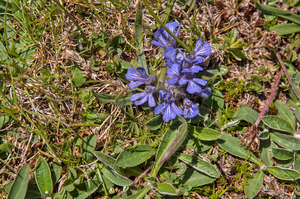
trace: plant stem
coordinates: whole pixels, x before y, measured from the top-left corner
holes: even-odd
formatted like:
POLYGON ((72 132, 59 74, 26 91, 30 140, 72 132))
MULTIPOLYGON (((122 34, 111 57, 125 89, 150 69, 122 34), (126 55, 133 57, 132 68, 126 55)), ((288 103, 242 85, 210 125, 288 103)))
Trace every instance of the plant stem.
POLYGON ((154 12, 147 2, 147 0, 143 0, 144 3, 147 8, 152 16, 156 19, 159 24, 172 36, 182 47, 186 49, 189 54, 191 51, 191 49, 182 41, 177 38, 165 25, 154 12))
POLYGON ((295 94, 300 101, 300 95, 297 90, 291 79, 291 78, 288 73, 286 68, 278 51, 275 51, 277 58, 279 61, 284 72, 287 77, 290 84, 295 94))
POLYGON ((277 78, 275 84, 273 88, 273 90, 263 109, 254 125, 255 125, 257 128, 261 120, 268 108, 275 94, 281 78, 283 72, 283 68, 282 67, 277 78))

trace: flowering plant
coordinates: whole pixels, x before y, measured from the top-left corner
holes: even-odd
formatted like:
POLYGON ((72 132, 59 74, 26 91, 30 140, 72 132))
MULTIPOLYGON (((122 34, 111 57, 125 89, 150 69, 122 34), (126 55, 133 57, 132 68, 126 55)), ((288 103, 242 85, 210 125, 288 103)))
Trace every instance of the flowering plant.
MULTIPOLYGON (((135 102, 135 105, 140 105, 148 102, 149 107, 155 107, 154 111, 157 115, 164 111, 163 119, 166 123, 173 119, 178 115, 182 115, 185 119, 194 117, 199 114, 198 105, 193 103, 188 97, 195 98, 195 96, 208 97, 211 93, 211 88, 202 88, 207 85, 207 81, 196 77, 196 74, 204 70, 199 64, 203 62, 211 53, 211 48, 208 42, 203 43, 202 39, 198 39, 194 50, 188 55, 179 48, 176 48, 176 41, 162 26, 154 35, 155 40, 152 41, 153 44, 164 49, 165 64, 168 68, 167 73, 161 82, 155 87, 150 85, 155 79, 155 75, 149 76, 144 68, 140 67, 135 68, 130 68, 125 76, 130 81, 129 88, 133 89, 143 84, 147 84, 144 92, 131 95, 130 100, 135 102), (165 101, 156 106, 156 102, 154 96, 155 92, 159 94, 159 100, 158 98, 159 103, 162 97, 165 101)), ((178 36, 181 26, 178 22, 166 23, 166 27, 176 36, 178 36)))

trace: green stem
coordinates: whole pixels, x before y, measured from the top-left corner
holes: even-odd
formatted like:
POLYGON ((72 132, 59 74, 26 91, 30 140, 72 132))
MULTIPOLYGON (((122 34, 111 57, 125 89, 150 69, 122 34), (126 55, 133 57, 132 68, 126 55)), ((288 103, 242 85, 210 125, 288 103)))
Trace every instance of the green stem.
POLYGON ((159 24, 172 36, 182 47, 186 49, 189 54, 191 51, 191 49, 182 41, 177 38, 165 25, 154 12, 147 2, 146 0, 143 0, 144 3, 147 8, 152 16, 156 19, 159 24))

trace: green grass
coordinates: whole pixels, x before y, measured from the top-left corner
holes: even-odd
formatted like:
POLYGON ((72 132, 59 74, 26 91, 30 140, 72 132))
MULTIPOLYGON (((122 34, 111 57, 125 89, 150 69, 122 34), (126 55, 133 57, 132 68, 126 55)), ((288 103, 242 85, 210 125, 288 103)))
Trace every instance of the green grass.
MULTIPOLYGON (((268 98, 279 69, 264 43, 260 42, 264 32, 283 21, 279 17, 267 22, 270 27, 237 28, 234 24, 243 13, 244 5, 209 1, 205 2, 174 0, 156 2, 143 0, 138 6, 134 0, 119 1, 115 0, 94 2, 84 1, 57 1, 35 0, 29 1, 0 1, 0 156, 1 190, 2 196, 12 198, 43 198, 92 198, 99 196, 110 198, 142 198, 146 195, 151 198, 166 198, 206 196, 213 198, 236 194, 240 197, 269 197, 259 191, 268 187, 253 187, 254 193, 246 191, 259 176, 255 175, 259 170, 265 175, 272 175, 282 180, 276 182, 279 187, 290 187, 289 194, 298 190, 298 184, 284 182, 300 177, 300 158, 296 149, 299 144, 295 141, 292 149, 281 145, 280 140, 289 141, 290 137, 281 131, 294 135, 289 129, 277 129, 266 122, 260 122, 259 131, 267 130, 267 135, 261 138, 261 148, 259 152, 248 150, 238 138, 243 138, 244 127, 250 127, 247 112, 234 115, 241 108, 237 105, 247 93, 253 97, 242 105, 260 111, 268 98), (157 75, 161 81, 167 70, 163 60, 163 52, 151 44, 156 30, 166 23, 176 20, 182 24, 182 32, 176 39, 186 53, 190 53, 199 37, 214 46, 209 65, 203 74, 213 91, 208 99, 197 99, 200 109, 200 117, 186 120, 179 116, 172 122, 166 123, 147 106, 136 106, 129 99, 134 92, 128 88, 128 81, 125 76, 128 68, 142 66, 152 75, 157 75), (292 160, 278 163, 281 167, 278 171, 272 154, 267 152, 276 147, 293 151, 292 160), (190 154, 183 160, 177 157, 179 153, 190 154), (244 32, 247 28, 251 33, 251 42, 244 32), (244 76, 243 70, 247 70, 247 78, 238 78, 237 74, 244 76), (260 170, 262 164, 266 164, 269 170, 260 170), (274 137, 275 133, 282 133, 278 141, 274 137), (230 131, 231 138, 225 136, 230 131), (290 172, 288 176, 282 175, 286 172, 290 172), (267 58, 268 65, 264 65, 267 58)), ((289 106, 275 107, 275 100, 269 107, 269 113, 283 128, 295 119, 297 131, 299 124, 299 109, 296 98, 288 82, 283 79, 276 99, 286 103, 290 98, 289 106)), ((281 53, 294 83, 299 90, 300 75, 295 68, 299 60, 299 52, 293 49, 299 45, 298 32, 282 37, 281 53)), ((245 23, 250 23, 246 16, 245 23)))

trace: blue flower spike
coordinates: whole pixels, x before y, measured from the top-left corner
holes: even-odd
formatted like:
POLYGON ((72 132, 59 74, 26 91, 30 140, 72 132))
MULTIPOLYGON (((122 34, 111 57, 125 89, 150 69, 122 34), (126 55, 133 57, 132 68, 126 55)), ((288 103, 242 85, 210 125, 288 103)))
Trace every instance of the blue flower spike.
POLYGON ((144 84, 148 84, 152 83, 155 79, 155 75, 149 76, 148 74, 147 76, 146 70, 142 67, 137 67, 136 70, 133 68, 129 68, 125 76, 128 79, 126 80, 133 81, 129 84, 129 88, 132 89, 136 88, 141 85, 144 84))
POLYGON ((133 94, 130 98, 131 101, 135 101, 135 105, 141 105, 148 101, 148 105, 151 107, 155 107, 156 105, 155 98, 154 100, 153 94, 157 92, 156 87, 152 86, 147 86, 145 89, 145 91, 141 93, 137 93, 133 94), (142 99, 138 101, 137 101, 138 99, 142 99))
POLYGON ((197 108, 197 104, 193 104, 189 99, 185 98, 183 104, 184 109, 183 111, 183 115, 186 120, 188 118, 186 117, 192 118, 199 114, 199 110, 197 108))
MULTIPOLYGON (((166 50, 170 48, 176 48, 176 41, 162 26, 157 32, 156 30, 154 37, 157 41, 153 40, 152 43, 153 44, 160 47, 164 48, 166 50)), ((178 36, 181 26, 178 22, 171 22, 164 25, 176 36, 178 36)))
POLYGON ((158 114, 159 114, 163 111, 165 111, 163 115, 163 120, 166 122, 168 122, 173 119, 178 115, 180 115, 182 114, 182 110, 177 106, 176 105, 174 101, 176 100, 172 97, 171 97, 163 103, 157 106, 154 110, 155 113, 158 114))

